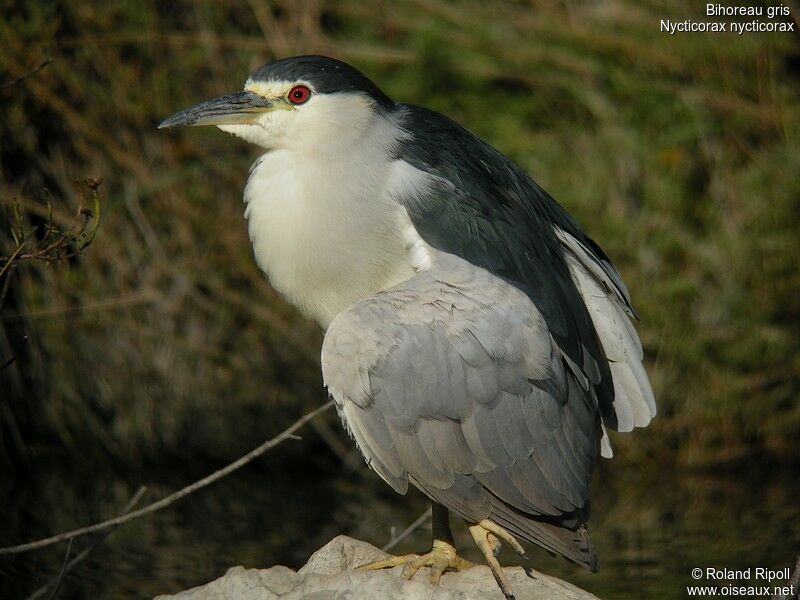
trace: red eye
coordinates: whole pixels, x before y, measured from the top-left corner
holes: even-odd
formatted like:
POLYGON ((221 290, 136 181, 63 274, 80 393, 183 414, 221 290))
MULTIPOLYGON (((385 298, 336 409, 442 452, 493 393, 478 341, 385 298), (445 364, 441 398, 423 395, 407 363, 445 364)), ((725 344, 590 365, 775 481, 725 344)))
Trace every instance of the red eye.
POLYGON ((288 96, 289 101, 293 104, 298 105, 305 103, 309 98, 311 94, 310 90, 307 86, 303 85, 297 85, 292 88, 289 93, 288 96))

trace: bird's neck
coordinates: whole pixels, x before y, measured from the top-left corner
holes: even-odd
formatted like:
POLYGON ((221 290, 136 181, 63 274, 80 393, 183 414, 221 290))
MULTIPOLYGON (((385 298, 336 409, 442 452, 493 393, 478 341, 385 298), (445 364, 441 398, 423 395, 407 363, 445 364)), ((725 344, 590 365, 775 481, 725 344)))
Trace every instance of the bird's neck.
POLYGON ((393 164, 389 157, 392 141, 390 131, 376 130, 373 138, 355 146, 347 155, 334 156, 283 150, 272 151, 262 156, 253 167, 244 194, 249 231, 257 263, 270 279, 271 284, 293 304, 326 328, 335 315, 354 303, 413 276, 416 271, 427 266, 425 250, 404 209, 394 201, 389 193, 393 164))

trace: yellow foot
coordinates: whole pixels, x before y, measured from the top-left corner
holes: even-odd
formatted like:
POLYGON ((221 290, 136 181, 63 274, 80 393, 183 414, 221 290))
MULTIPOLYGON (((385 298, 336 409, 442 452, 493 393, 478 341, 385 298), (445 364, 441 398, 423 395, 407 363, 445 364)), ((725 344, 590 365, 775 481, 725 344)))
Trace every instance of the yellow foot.
POLYGON ((423 555, 409 554, 402 556, 395 556, 388 559, 367 564, 359 568, 366 570, 376 570, 396 567, 400 565, 404 565, 402 576, 410 580, 421 567, 430 567, 430 583, 437 585, 444 571, 463 571, 476 565, 458 556, 455 547, 450 543, 434 539, 431 551, 423 555))
POLYGON ((506 541, 520 554, 524 556, 524 549, 511 534, 490 520, 484 520, 468 528, 476 544, 483 554, 492 573, 502 592, 508 600, 514 600, 514 595, 509 582, 496 557, 500 544, 499 539, 506 541))

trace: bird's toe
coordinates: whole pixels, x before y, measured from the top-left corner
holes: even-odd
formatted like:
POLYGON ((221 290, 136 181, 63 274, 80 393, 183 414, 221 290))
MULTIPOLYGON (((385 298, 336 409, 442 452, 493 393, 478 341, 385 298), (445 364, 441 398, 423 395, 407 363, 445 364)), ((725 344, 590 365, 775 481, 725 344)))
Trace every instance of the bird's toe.
POLYGON ((484 522, 473 525, 468 528, 476 544, 481 551, 496 581, 507 600, 513 600, 514 596, 510 583, 495 555, 495 550, 499 545, 499 541, 495 534, 494 528, 490 529, 484 526, 484 522), (493 546, 491 540, 493 536, 497 544, 493 546))
POLYGON ((412 553, 400 556, 393 556, 387 559, 373 562, 358 567, 359 570, 377 570, 388 569, 402 565, 406 565, 412 561, 419 558, 421 556, 412 553))

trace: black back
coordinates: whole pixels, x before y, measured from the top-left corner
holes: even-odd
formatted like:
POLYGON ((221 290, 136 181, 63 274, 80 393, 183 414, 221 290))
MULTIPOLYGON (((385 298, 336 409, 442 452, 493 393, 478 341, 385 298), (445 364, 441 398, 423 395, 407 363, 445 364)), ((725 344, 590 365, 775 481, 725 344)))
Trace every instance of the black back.
POLYGON ((457 255, 495 274, 524 291, 539 309, 562 352, 578 367, 595 392, 599 410, 606 424, 616 430, 616 417, 613 405, 614 392, 610 370, 592 321, 580 293, 572 280, 562 249, 552 227, 559 227, 577 239, 594 254, 597 262, 619 276, 605 255, 556 201, 523 171, 497 150, 447 117, 421 107, 397 105, 403 116, 402 125, 413 135, 398 149, 398 157, 419 169, 434 175, 439 182, 424 197, 401 198, 415 227, 424 240, 435 248, 457 255))

